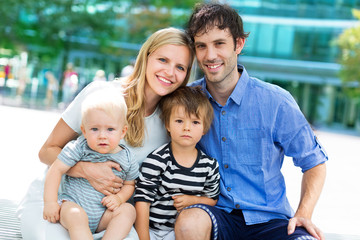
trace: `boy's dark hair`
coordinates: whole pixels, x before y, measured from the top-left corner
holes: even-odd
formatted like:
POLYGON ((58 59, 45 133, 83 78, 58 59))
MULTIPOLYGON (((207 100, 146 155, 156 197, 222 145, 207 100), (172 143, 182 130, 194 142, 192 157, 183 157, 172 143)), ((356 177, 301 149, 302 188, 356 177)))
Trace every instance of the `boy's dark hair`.
POLYGON ((196 5, 195 4, 195 8, 187 24, 186 31, 193 43, 194 41, 194 37, 198 34, 202 34, 207 32, 215 26, 222 30, 228 28, 233 38, 236 47, 236 39, 241 38, 246 39, 250 33, 244 33, 243 23, 242 19, 238 13, 232 8, 228 4, 210 3, 201 3, 196 5))
POLYGON ((201 89, 201 87, 192 87, 184 86, 179 88, 173 92, 167 95, 162 97, 159 104, 161 111, 160 117, 166 126, 169 126, 171 113, 174 108, 182 106, 185 108, 185 112, 189 117, 192 113, 197 117, 203 121, 204 129, 204 134, 208 131, 211 125, 214 116, 212 107, 208 99, 205 94, 201 89))

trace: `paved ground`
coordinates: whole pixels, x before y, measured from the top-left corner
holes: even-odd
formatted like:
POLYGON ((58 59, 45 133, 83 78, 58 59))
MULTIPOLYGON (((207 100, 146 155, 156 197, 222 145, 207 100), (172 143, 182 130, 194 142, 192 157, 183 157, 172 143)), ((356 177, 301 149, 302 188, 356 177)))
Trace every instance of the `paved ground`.
MULTIPOLYGON (((326 233, 327 239, 338 240, 360 239, 360 191, 359 187, 360 179, 360 133, 351 135, 327 130, 316 131, 320 140, 331 158, 327 165, 328 171, 326 184, 313 216, 314 222, 326 233)), ((58 120, 61 115, 57 112, 53 112, 11 107, 0 105, 0 157, 1 161, 0 174, 0 199, 8 199, 19 202, 32 180, 37 176, 41 175, 45 168, 39 161, 37 155, 39 149, 58 120)), ((288 197, 294 209, 298 205, 301 177, 300 169, 294 168, 290 159, 286 159, 283 170, 288 186, 288 197)))

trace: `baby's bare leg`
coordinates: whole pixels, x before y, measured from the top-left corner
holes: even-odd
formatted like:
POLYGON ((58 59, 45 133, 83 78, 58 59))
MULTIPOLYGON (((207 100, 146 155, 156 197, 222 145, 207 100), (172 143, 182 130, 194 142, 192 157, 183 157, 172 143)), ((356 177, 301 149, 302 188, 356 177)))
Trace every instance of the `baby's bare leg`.
POLYGON ((103 240, 110 239, 108 240, 120 239, 124 239, 129 233, 131 228, 135 222, 136 214, 134 206, 128 203, 124 203, 114 210, 115 211, 106 210, 100 221, 97 231, 98 232, 102 231, 106 229, 106 231, 104 235, 103 240))
POLYGON ((80 240, 93 239, 92 234, 90 230, 88 221, 88 217, 84 209, 74 202, 66 201, 62 203, 60 213, 60 221, 61 225, 69 231, 69 233, 71 240, 80 240))

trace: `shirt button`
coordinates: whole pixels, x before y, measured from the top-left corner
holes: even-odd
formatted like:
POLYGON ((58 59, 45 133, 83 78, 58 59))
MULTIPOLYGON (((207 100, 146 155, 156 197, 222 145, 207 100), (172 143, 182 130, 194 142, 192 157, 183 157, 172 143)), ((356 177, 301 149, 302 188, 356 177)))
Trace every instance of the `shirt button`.
POLYGON ((229 167, 228 164, 225 164, 224 167, 226 169, 229 167))
POLYGON ((222 141, 225 142, 226 141, 226 137, 222 137, 222 141))
POLYGON ((241 205, 237 204, 235 206, 237 209, 241 207, 239 206, 241 205))
POLYGON ((229 191, 230 193, 231 189, 230 187, 229 187, 227 187, 227 191, 229 191))
POLYGON ((226 114, 226 111, 223 111, 221 112, 223 116, 224 115, 226 114))

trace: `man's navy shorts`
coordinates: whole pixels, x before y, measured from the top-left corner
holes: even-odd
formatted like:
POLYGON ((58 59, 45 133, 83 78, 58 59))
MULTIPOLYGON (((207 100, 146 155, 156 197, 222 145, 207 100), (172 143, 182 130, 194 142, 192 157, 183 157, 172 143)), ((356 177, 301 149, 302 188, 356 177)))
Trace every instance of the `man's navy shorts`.
POLYGON ((212 221, 212 230, 211 239, 216 240, 216 239, 221 240, 317 240, 313 237, 302 227, 297 227, 293 234, 289 235, 287 233, 288 219, 274 219, 269 222, 251 225, 246 225, 243 214, 241 210, 233 210, 230 214, 216 207, 202 204, 195 204, 184 209, 195 208, 200 208, 208 213, 212 221))

